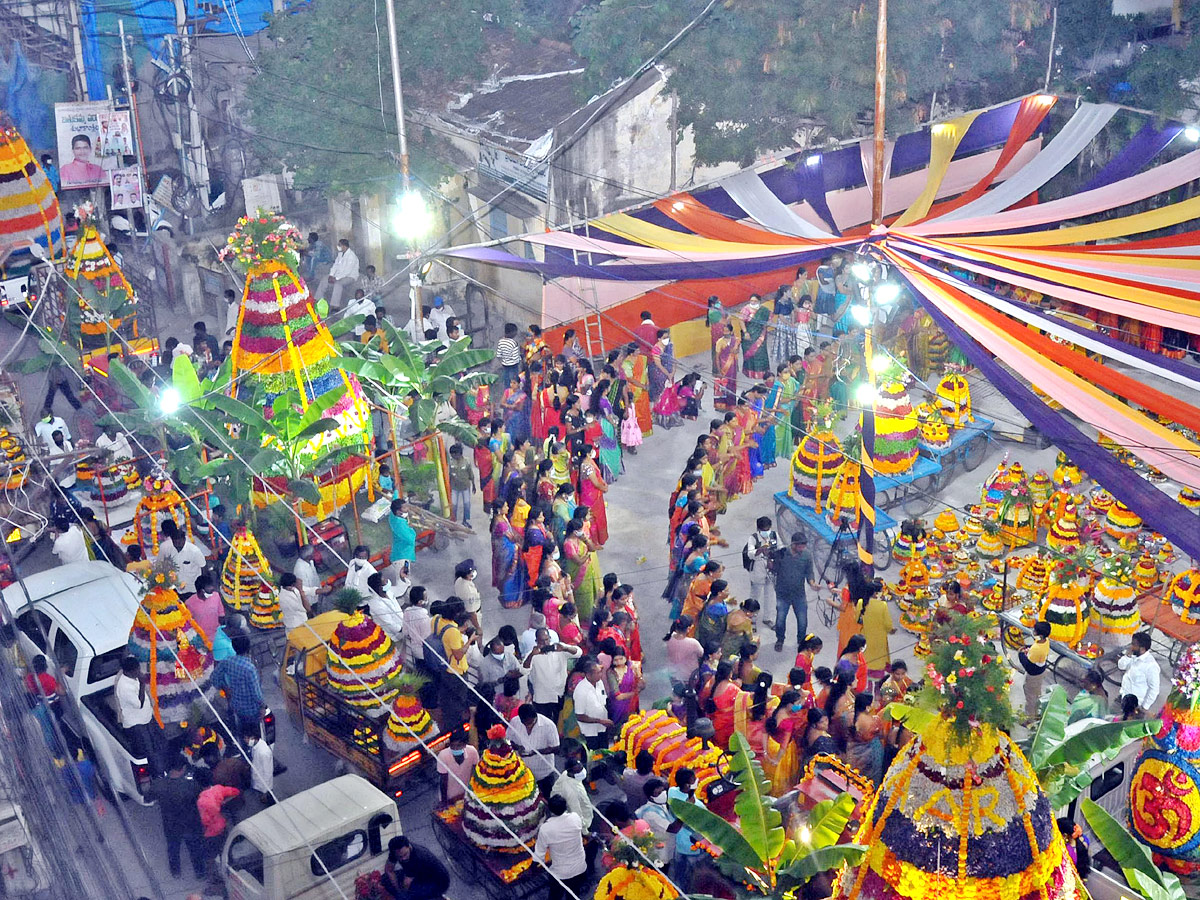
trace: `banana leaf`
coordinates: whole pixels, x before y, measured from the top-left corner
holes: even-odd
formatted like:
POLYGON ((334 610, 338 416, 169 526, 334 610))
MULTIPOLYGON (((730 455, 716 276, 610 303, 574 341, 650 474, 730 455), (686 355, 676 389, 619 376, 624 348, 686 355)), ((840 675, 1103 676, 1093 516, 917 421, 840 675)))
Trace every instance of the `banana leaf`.
POLYGON ((779 872, 781 878, 801 884, 821 873, 839 868, 845 865, 856 866, 862 859, 868 848, 864 845, 852 844, 838 844, 831 846, 815 848, 804 854, 779 872))
POLYGON ((309 503, 314 504, 320 503, 321 498, 320 491, 317 485, 310 481, 303 479, 295 479, 288 482, 288 491, 293 495, 309 503))
POLYGON ((1062 742, 1039 764, 1030 760, 1035 769, 1062 766, 1078 767, 1090 762, 1093 758, 1114 753, 1133 741, 1156 733, 1161 727, 1161 721, 1156 719, 1101 724, 1087 729, 1062 742))
POLYGON ((1070 711, 1070 702, 1064 689, 1056 684, 1052 689, 1036 728, 1030 739, 1027 754, 1030 762, 1035 771, 1048 764, 1047 759, 1053 751, 1061 745, 1065 733, 1070 711))
POLYGON ((1152 900, 1187 900, 1182 886, 1176 876, 1156 866, 1147 848, 1129 833, 1124 826, 1105 810, 1089 798, 1081 800, 1080 809, 1085 819, 1100 842, 1116 861, 1128 881, 1152 900))
POLYGON ((768 863, 777 859, 782 849, 786 835, 782 825, 782 816, 774 807, 769 793, 770 787, 756 759, 752 756, 749 743, 744 735, 736 732, 731 737, 730 748, 732 752, 731 772, 740 789, 734 804, 743 836, 763 863, 768 863))
POLYGON ((194 366, 190 358, 185 355, 180 355, 172 361, 172 384, 178 392, 183 403, 186 404, 194 402, 199 399, 202 393, 201 385, 194 366))
POLYGON ((922 708, 897 702, 893 702, 886 705, 882 712, 897 722, 902 722, 908 729, 916 734, 920 734, 939 717, 936 713, 922 708))
POLYGON ((321 418, 312 422, 300 429, 294 437, 298 440, 302 440, 337 429, 340 423, 336 419, 330 418, 321 418))
POLYGON ((722 857, 748 870, 756 870, 763 866, 763 861, 738 829, 722 817, 702 806, 672 798, 668 803, 673 814, 682 821, 687 828, 702 836, 721 849, 722 857))
POLYGON ((854 797, 847 792, 842 792, 835 798, 819 802, 808 815, 808 826, 811 832, 810 844, 817 848, 829 847, 838 843, 853 815, 856 804, 854 797))

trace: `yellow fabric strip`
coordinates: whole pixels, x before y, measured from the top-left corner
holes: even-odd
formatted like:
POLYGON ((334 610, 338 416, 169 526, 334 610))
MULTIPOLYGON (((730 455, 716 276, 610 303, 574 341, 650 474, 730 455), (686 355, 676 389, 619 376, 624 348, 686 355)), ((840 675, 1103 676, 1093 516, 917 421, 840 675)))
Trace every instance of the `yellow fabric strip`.
POLYGON ((930 161, 926 171, 927 180, 923 191, 913 203, 895 222, 894 226, 903 226, 920 220, 929 212, 957 148, 980 111, 976 110, 951 121, 935 125, 931 132, 931 150, 930 161))
POLYGON ((1004 256, 982 250, 973 250, 970 245, 939 241, 927 241, 929 245, 937 247, 947 253, 958 254, 997 266, 1015 269, 1033 277, 1098 294, 1189 316, 1200 316, 1200 302, 1175 295, 1168 289, 1157 288, 1152 290, 1131 285, 1119 284, 1108 279, 1055 269, 1051 270, 1037 264, 1014 260, 1004 256))
MULTIPOLYGON (((1136 266, 1140 271, 1152 273, 1155 268, 1170 269, 1181 269, 1194 272, 1200 269, 1200 261, 1196 257, 1118 254, 1103 252, 1080 253, 1069 249, 1038 249, 1030 248, 1029 258, 1035 257, 1047 260, 1055 260, 1060 264, 1069 267, 1076 264, 1083 264, 1099 266, 1110 264, 1121 266, 1136 266)), ((1008 252, 1015 256, 1019 255, 1026 258, 1020 251, 1025 248, 1012 247, 1008 252)), ((1123 275, 1119 275, 1117 270, 1113 270, 1114 277, 1136 277, 1127 272, 1123 275)), ((1173 277, 1174 272, 1164 271, 1160 275, 1167 278, 1173 277)))
MULTIPOLYGON (((757 251, 768 251, 778 253, 782 244, 765 245, 723 241, 678 232, 645 222, 626 214, 614 214, 592 221, 592 227, 602 229, 620 237, 637 241, 647 246, 664 250, 684 252, 750 253, 757 251)), ((819 243, 808 239, 796 238, 797 248, 807 248, 819 243)))
POLYGON ((1135 234, 1140 234, 1172 226, 1200 217, 1200 195, 1185 201, 1143 213, 1095 223, 1045 231, 988 236, 973 238, 973 242, 979 245, 996 246, 1045 246, 1069 244, 1098 240, 1107 240, 1135 234))

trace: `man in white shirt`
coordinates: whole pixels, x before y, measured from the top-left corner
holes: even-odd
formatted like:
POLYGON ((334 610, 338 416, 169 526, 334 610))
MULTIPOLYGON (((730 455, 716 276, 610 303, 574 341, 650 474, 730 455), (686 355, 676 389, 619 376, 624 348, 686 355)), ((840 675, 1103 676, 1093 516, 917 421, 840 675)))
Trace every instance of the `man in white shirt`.
POLYGON ((508 724, 506 738, 526 763, 544 796, 549 796, 558 773, 554 765, 554 759, 560 745, 560 735, 554 722, 540 713, 529 703, 519 706, 517 719, 508 724))
POLYGON ((1138 698, 1138 705, 1142 711, 1148 714, 1157 699, 1160 689, 1161 671, 1157 660, 1150 651, 1151 640, 1149 632, 1140 632, 1133 635, 1130 646, 1118 660, 1118 668, 1124 672, 1119 689, 1121 697, 1132 695, 1138 698))
POLYGON ((421 306, 421 318, 417 320, 410 318, 409 322, 404 326, 403 330, 415 343, 422 343, 426 341, 425 332, 429 330, 434 330, 435 328, 429 317, 431 312, 430 308, 426 306, 421 306))
POLYGON ((136 658, 130 655, 124 658, 121 666, 122 670, 114 682, 114 696, 117 706, 117 720, 129 738, 134 757, 146 758, 155 769, 159 767, 159 749, 161 745, 161 730, 153 721, 153 699, 141 678, 140 666, 136 658))
POLYGON ((43 409, 43 416, 34 426, 34 434, 43 445, 47 453, 54 454, 62 452, 53 439, 54 431, 60 431, 66 442, 71 442, 71 433, 65 421, 48 409, 43 409))
POLYGON ((551 881, 548 894, 549 900, 562 900, 568 889, 576 897, 584 897, 584 886, 587 880, 587 864, 583 844, 583 828, 579 815, 568 811, 567 802, 561 795, 553 795, 548 802, 548 816, 539 829, 534 850, 534 860, 543 861, 549 852, 550 860, 548 870, 555 877, 551 881))
POLYGON ((382 574, 375 572, 368 577, 367 603, 371 617, 393 641, 400 641, 403 629, 403 611, 398 603, 390 594, 387 587, 384 583, 382 574))
POLYGON ((438 340, 448 345, 447 320, 455 316, 454 310, 445 301, 444 297, 438 295, 433 298, 432 308, 428 315, 428 320, 431 327, 438 331, 438 340))
MULTIPOLYGON (((366 296, 362 288, 355 289, 353 298, 347 304, 344 319, 359 316, 367 317, 373 315, 375 308, 374 300, 366 296)), ((353 330, 354 335, 360 338, 366 329, 361 321, 353 330)))
POLYGON ((575 688, 573 694, 576 715, 581 733, 588 748, 592 750, 598 750, 607 747, 606 733, 613 723, 608 717, 607 702, 607 694, 602 677, 602 670, 599 662, 593 661, 588 665, 584 678, 575 688))
POLYGON ((558 643, 547 628, 543 627, 537 630, 536 644, 522 660, 521 671, 528 679, 534 708, 545 717, 556 723, 561 710, 570 661, 581 656, 582 652, 578 647, 558 643))
POLYGON ((86 562, 91 558, 88 549, 86 540, 80 527, 63 517, 58 517, 52 522, 50 530, 53 537, 52 551, 58 558, 61 565, 65 565, 77 562, 86 562))
POLYGON ((328 591, 322 587, 321 579, 315 564, 315 547, 309 543, 300 548, 298 558, 293 567, 293 573, 297 580, 297 586, 309 607, 318 602, 320 597, 328 591))
POLYGON ((305 624, 312 612, 311 607, 300 590, 296 576, 290 573, 284 573, 280 578, 280 587, 278 593, 278 599, 281 609, 285 631, 289 632, 305 624))
POLYGON ((579 816, 585 831, 590 831, 594 816, 595 810, 587 790, 587 772, 583 759, 577 755, 570 755, 563 770, 556 778, 550 796, 561 796, 566 800, 570 811, 579 816))
POLYGON ((251 788, 259 794, 259 798, 265 805, 273 802, 270 793, 273 788, 274 763, 272 750, 269 744, 261 739, 260 729, 256 725, 253 729, 246 730, 242 736, 242 742, 250 758, 251 772, 251 788))
POLYGON ((411 588, 408 595, 408 604, 404 610, 403 641, 402 647, 405 662, 411 665, 424 665, 424 642, 431 632, 431 617, 426 607, 427 591, 423 586, 418 585, 411 588))
POLYGON ((354 557, 349 563, 345 578, 344 587, 356 590, 366 598, 369 593, 368 580, 371 575, 376 574, 377 571, 369 559, 370 549, 365 545, 356 545, 354 552, 354 557))
POLYGON ((224 292, 224 299, 227 304, 225 322, 225 338, 232 338, 235 332, 240 312, 240 304, 239 299, 232 289, 226 289, 224 292))
POLYGON ((351 248, 348 240, 344 238, 338 241, 338 249, 334 260, 330 269, 324 294, 332 310, 339 306, 343 292, 351 288, 357 281, 359 277, 359 261, 357 256, 351 248))
POLYGON ((157 560, 170 559, 181 586, 179 597, 185 600, 195 592, 195 582, 207 563, 203 552, 193 543, 187 540, 185 532, 181 531, 173 520, 168 519, 161 525, 160 532, 162 538, 157 560))
MULTIPOLYGON (((537 633, 539 629, 546 627, 546 619, 542 613, 535 612, 530 615, 530 625, 518 638, 518 653, 524 659, 535 646, 537 642, 537 633)), ((550 635, 551 643, 557 643, 559 639, 557 634, 551 630, 550 635)))

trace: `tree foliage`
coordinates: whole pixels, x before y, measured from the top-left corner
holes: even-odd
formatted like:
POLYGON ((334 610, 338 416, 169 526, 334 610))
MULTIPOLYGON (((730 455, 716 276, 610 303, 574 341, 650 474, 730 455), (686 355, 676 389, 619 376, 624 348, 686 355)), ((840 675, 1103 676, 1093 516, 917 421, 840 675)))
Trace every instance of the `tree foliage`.
MULTIPOLYGON (((274 168, 281 162, 294 171, 297 187, 324 187, 356 191, 373 190, 399 172, 393 154, 397 147, 385 8, 382 3, 314 0, 306 5, 272 17, 268 32, 272 45, 256 58, 261 71, 247 83, 247 103, 257 151, 274 168)), ((487 44, 516 26, 516 0, 395 0, 405 98, 426 88, 443 90, 458 80, 481 77, 487 44)), ((433 184, 444 172, 432 151, 438 136, 409 125, 408 132, 413 169, 417 177, 433 184)))
MULTIPOLYGON (((746 164, 765 152, 797 144, 797 131, 805 129, 813 139, 842 138, 862 133, 873 108, 876 3, 848 4, 809 0, 780 4, 766 0, 732 0, 721 5, 664 60, 671 70, 668 87, 679 95, 680 124, 694 127, 698 161, 708 164, 731 160, 746 164)), ((1006 0, 1001 4, 983 4, 970 0, 891 0, 889 14, 888 132, 899 134, 928 119, 933 98, 968 106, 984 104, 1039 87, 1048 43, 1048 0, 1006 0)), ((704 8, 706 0, 603 0, 578 13, 575 46, 588 65, 588 91, 601 90, 633 71, 704 8)))

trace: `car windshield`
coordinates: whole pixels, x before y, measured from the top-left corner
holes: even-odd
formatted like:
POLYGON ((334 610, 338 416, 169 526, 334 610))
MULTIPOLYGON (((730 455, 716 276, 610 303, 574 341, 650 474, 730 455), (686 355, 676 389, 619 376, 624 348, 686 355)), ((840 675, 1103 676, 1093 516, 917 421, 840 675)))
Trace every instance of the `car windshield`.
POLYGON ((88 671, 88 683, 93 684, 116 676, 121 671, 121 661, 128 652, 126 646, 122 645, 103 654, 96 656, 91 660, 88 671))

